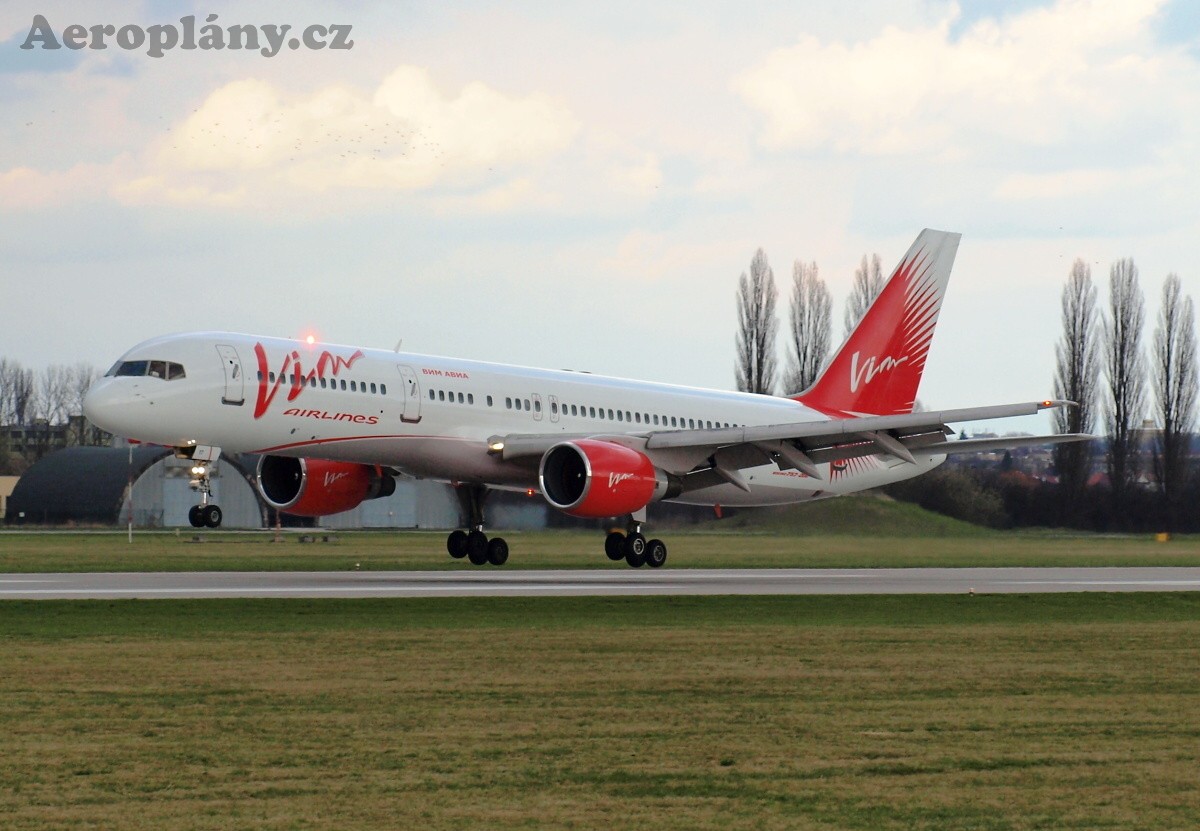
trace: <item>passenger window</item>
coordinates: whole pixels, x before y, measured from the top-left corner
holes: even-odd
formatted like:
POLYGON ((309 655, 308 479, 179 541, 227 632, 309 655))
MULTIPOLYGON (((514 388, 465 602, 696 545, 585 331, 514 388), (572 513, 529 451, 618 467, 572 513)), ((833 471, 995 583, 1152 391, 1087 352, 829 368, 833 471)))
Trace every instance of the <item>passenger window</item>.
POLYGON ((460 404, 464 403, 464 394, 460 392, 458 393, 457 394, 457 399, 460 404))
POLYGON ((577 406, 575 405, 571 405, 571 415, 576 417, 577 413, 577 406))
POLYGON ((672 427, 676 427, 677 426, 677 422, 676 417, 671 417, 670 421, 672 427))
POLYGON ((556 402, 551 402, 551 411, 552 415, 558 415, 558 406, 556 402))
POLYGON ((506 409, 512 409, 512 402, 511 397, 506 397, 506 409))
POLYGON ((656 427, 659 423, 659 417, 656 413, 652 418, 653 418, 653 423, 656 427))
POLYGON ((609 420, 613 420, 614 418, 614 413, 612 409, 608 409, 608 416, 609 420))
POLYGON ((486 403, 488 407, 492 407, 493 405, 493 398, 491 395, 487 395, 486 398, 486 403))
POLYGON ((531 404, 529 399, 525 399, 524 402, 524 410, 528 412, 531 408, 531 404))
POLYGON ((473 398, 473 394, 469 393, 467 395, 467 403, 472 406, 474 402, 473 398))
POLYGON ((623 412, 619 410, 617 412, 617 420, 623 422, 624 420, 623 412))
POLYGON ((439 401, 445 401, 445 395, 444 391, 440 390, 438 392, 438 397, 439 401))
POLYGON ((373 381, 370 385, 370 391, 373 395, 377 392, 377 388, 375 383, 373 381))
POLYGON ((387 395, 387 392, 386 385, 381 383, 380 386, 380 391, 382 395, 387 395))
POLYGON ((688 421, 688 425, 690 429, 694 429, 695 427, 695 423, 694 419, 689 419, 688 421))
POLYGON ((603 408, 602 407, 599 411, 599 418, 601 419, 605 419, 605 412, 603 408))
POLYGON ((593 406, 590 409, 590 417, 592 418, 596 418, 596 410, 593 406))
POLYGON ((350 383, 350 391, 357 391, 356 382, 357 381, 352 380, 348 383, 350 383))
POLYGON ((436 395, 434 390, 430 389, 429 392, 429 399, 432 400, 436 400, 436 395))
POLYGON ((327 380, 323 377, 322 376, 319 380, 320 387, 323 389, 327 389, 327 380))

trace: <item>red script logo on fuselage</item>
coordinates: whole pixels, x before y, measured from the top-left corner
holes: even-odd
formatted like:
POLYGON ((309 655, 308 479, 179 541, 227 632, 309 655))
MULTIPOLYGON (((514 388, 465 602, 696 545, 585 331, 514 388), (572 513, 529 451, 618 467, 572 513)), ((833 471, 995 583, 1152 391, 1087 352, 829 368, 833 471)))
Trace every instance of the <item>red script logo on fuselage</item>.
POLYGON ((350 369, 364 353, 358 349, 348 358, 337 356, 327 350, 322 351, 316 361, 316 366, 305 373, 302 368, 300 351, 294 350, 286 355, 280 370, 272 383, 266 353, 261 343, 256 343, 254 350, 258 364, 259 382, 253 418, 258 419, 265 414, 280 387, 286 383, 289 387, 285 401, 291 402, 299 396, 313 378, 321 379, 338 374, 342 369, 350 369))

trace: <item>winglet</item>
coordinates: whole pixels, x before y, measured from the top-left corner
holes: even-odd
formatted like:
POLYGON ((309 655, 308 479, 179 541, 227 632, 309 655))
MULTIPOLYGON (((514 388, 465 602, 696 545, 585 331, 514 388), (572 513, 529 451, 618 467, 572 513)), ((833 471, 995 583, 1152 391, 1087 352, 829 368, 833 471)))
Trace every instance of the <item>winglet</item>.
POLYGON ((888 415, 912 412, 925 363, 961 235, 926 228, 918 237, 857 326, 848 337, 823 373, 809 389, 793 398, 814 409, 831 413, 888 415))

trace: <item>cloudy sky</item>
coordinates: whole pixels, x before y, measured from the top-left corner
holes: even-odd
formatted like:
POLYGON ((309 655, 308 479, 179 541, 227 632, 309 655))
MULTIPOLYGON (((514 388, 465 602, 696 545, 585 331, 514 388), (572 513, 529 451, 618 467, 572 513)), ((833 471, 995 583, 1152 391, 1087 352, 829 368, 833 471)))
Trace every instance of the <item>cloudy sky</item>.
POLYGON ((959 231, 964 237, 920 397, 934 408, 1036 399, 1050 394, 1060 289, 1074 257, 1086 258, 1103 285, 1113 259, 1135 257, 1153 313, 1164 275, 1178 271, 1191 294, 1200 288, 1200 11, 1189 1, 911 2, 653 3, 366 3, 256 2, 231 8, 161 1, 94 4, 17 0, 0 6, 0 354, 32 366, 88 360, 104 368, 135 342, 167 332, 215 328, 284 336, 314 333, 327 341, 417 351, 724 388, 733 387, 736 280, 761 245, 785 293, 795 259, 815 260, 833 292, 837 319, 861 255, 877 251, 890 270, 923 226, 959 231), (351 50, 213 51, 21 50, 37 13, 59 33, 71 24, 155 25, 215 14, 218 24, 351 24, 351 50))

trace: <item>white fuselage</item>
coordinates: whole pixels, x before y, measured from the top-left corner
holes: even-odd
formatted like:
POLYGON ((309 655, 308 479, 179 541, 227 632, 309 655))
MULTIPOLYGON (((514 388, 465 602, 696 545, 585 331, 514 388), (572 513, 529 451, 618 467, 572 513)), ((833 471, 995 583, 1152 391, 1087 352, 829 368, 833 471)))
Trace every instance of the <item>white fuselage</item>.
MULTIPOLYGON (((790 399, 617 379, 578 372, 537 369, 414 354, 224 333, 198 333, 157 338, 134 347, 89 392, 84 411, 101 428, 133 439, 175 447, 214 446, 226 451, 328 459, 391 467, 417 477, 522 489, 538 489, 537 465, 510 461, 488 453, 489 438, 513 434, 543 434, 568 438, 629 435, 740 425, 768 425, 825 420, 829 417, 790 399), (144 360, 151 371, 138 374, 144 360)), ((690 492, 674 500, 691 504, 756 505, 791 503, 863 490, 921 474, 943 461, 939 455, 908 464, 888 456, 870 456, 822 466, 823 480, 768 464, 743 471, 751 492, 727 484, 690 492)))

